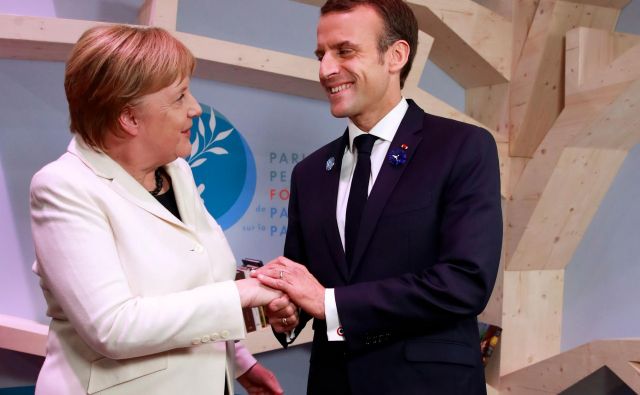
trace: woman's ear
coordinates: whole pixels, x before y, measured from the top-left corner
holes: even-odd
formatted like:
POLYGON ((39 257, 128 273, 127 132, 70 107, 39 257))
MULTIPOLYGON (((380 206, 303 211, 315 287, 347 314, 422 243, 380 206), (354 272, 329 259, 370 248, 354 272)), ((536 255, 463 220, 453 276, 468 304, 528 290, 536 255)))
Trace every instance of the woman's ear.
POLYGON ((126 134, 133 136, 137 136, 139 132, 140 125, 140 121, 137 115, 134 107, 130 106, 125 106, 118 118, 118 123, 122 131, 126 134))
POLYGON ((407 41, 403 40, 398 40, 390 46, 388 50, 389 62, 389 70, 394 73, 400 73, 402 69, 408 61, 410 52, 410 47, 407 41))

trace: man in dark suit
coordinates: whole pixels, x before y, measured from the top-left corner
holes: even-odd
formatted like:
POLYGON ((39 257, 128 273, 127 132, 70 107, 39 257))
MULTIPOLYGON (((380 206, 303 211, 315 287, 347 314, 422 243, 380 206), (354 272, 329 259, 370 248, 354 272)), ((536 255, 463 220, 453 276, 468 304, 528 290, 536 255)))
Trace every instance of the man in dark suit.
POLYGON ((344 135, 315 152, 293 168, 288 227, 284 255, 255 273, 265 285, 282 290, 302 309, 299 318, 292 318, 290 307, 270 305, 270 321, 276 332, 299 331, 311 317, 315 318, 308 387, 308 394, 467 394, 486 393, 476 316, 483 310, 492 291, 499 264, 502 235, 499 172, 496 145, 491 135, 481 128, 427 114, 413 102, 402 97, 401 88, 411 66, 417 43, 417 22, 409 7, 402 0, 329 0, 321 9, 316 53, 320 62, 320 81, 327 93, 333 116, 349 118, 348 128, 344 135))

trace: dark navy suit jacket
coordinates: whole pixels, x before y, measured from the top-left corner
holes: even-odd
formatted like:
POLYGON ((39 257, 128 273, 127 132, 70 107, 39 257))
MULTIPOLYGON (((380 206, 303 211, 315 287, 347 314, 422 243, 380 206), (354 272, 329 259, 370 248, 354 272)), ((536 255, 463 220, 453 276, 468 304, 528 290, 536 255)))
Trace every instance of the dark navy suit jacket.
MULTIPOLYGON (((336 205, 342 157, 348 140, 348 133, 313 153, 295 167, 292 174, 289 220, 284 255, 305 265, 324 287, 334 288, 338 312, 345 336, 345 343, 327 342, 325 321, 315 320, 308 390, 309 394, 484 394, 486 390, 479 348, 479 338, 476 316, 484 309, 493 288, 499 264, 502 236, 502 222, 498 158, 495 141, 488 132, 478 127, 425 113, 410 99, 409 107, 391 144, 390 151, 406 145, 406 162, 396 166, 385 160, 367 201, 355 249, 352 267, 348 270, 336 220, 336 205), (332 157, 336 164, 328 171, 326 163, 332 157)), ((310 318, 303 313, 299 331, 310 318)))

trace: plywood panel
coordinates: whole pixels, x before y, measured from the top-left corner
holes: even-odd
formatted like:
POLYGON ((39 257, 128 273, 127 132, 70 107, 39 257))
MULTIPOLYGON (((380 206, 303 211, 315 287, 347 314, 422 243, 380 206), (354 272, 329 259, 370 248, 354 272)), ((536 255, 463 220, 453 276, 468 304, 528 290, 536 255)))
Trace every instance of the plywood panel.
POLYGON ((569 147, 564 150, 556 167, 526 227, 509 265, 509 270, 563 269, 570 261, 592 218, 614 179, 627 154, 627 151, 620 150, 589 148, 569 147))
POLYGON ((419 84, 429 57, 430 52, 434 41, 433 37, 419 30, 418 37, 418 46, 411 70, 405 81, 404 89, 418 89, 419 84))
POLYGON ((560 346, 564 276, 564 270, 524 271, 508 271, 504 272, 504 296, 503 329, 501 343, 501 352, 500 375, 502 376, 555 355, 560 352, 560 346))
POLYGON ((178 0, 146 0, 140 9, 138 18, 140 24, 161 27, 171 31, 176 30, 178 6, 178 0))
POLYGON ((616 339, 596 341, 580 346, 502 377, 500 385, 503 394, 558 394, 602 367, 606 366, 637 393, 640 393, 640 374, 633 366, 633 362, 640 354, 640 338, 636 339, 616 339))
POLYGON ((431 57, 433 62, 465 88, 499 84, 509 81, 511 73, 511 23, 505 18, 470 0, 458 0, 454 2, 446 0, 412 0, 408 1, 417 17, 420 29, 435 38, 431 57), (491 30, 485 27, 492 26, 491 30))
POLYGON ((465 113, 495 131, 495 135, 497 142, 508 142, 508 115, 509 83, 493 85, 484 87, 470 88, 465 91, 465 113))
POLYGON ((17 317, 0 314, 0 349, 6 349, 35 355, 44 356, 46 352, 46 347, 48 327, 33 321, 17 317))
MULTIPOLYGON (((608 117, 605 113, 607 109, 629 86, 630 82, 602 84, 594 88, 589 82, 593 80, 604 81, 601 74, 595 73, 593 64, 601 64, 598 70, 603 71, 609 66, 602 66, 610 61, 629 56, 629 44, 622 44, 620 40, 631 42, 630 38, 598 30, 581 28, 573 30, 567 34, 566 61, 566 105, 563 110, 527 165, 512 192, 507 214, 508 228, 505 238, 505 247, 507 251, 507 267, 512 268, 511 258, 528 222, 557 163, 563 149, 588 132, 587 128, 593 123, 608 117), (589 75, 590 79, 585 81, 585 75, 589 75)), ((636 72, 635 78, 640 77, 640 67, 636 72)))
POLYGON ((510 117, 511 127, 510 132, 511 156, 531 157, 542 140, 557 118, 564 106, 563 79, 564 74, 563 63, 564 48, 563 43, 566 32, 578 26, 587 26, 607 30, 613 30, 619 14, 619 9, 582 5, 563 1, 541 0, 513 77, 511 87, 510 117))

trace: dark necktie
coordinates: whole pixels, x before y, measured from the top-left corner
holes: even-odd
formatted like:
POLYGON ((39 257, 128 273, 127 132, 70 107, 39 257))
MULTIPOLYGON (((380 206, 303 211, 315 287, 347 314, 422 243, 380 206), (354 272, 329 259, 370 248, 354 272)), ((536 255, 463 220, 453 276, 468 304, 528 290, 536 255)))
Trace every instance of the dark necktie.
POLYGON ((358 155, 353 178, 351 184, 346 213, 345 234, 345 251, 347 263, 350 269, 352 263, 353 255, 364 208, 366 202, 368 197, 368 187, 371 171, 371 166, 370 155, 375 141, 378 137, 368 134, 364 134, 354 138, 354 143, 358 155))

